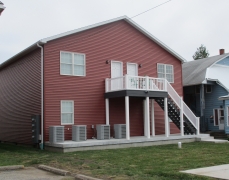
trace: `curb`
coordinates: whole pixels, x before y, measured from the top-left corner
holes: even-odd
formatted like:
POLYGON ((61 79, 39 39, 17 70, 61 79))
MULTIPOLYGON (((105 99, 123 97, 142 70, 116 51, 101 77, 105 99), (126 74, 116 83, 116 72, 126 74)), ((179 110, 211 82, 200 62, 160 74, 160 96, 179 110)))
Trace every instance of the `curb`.
POLYGON ((14 170, 23 169, 24 169, 24 165, 14 165, 12 166, 0 166, 0 171, 14 170))
POLYGON ((64 176, 69 175, 70 175, 70 172, 68 171, 63 170, 59 169, 44 165, 39 165, 38 168, 43 170, 47 171, 60 175, 64 176))
POLYGON ((75 177, 75 180, 102 180, 100 179, 99 179, 87 176, 79 174, 78 173, 75 177))

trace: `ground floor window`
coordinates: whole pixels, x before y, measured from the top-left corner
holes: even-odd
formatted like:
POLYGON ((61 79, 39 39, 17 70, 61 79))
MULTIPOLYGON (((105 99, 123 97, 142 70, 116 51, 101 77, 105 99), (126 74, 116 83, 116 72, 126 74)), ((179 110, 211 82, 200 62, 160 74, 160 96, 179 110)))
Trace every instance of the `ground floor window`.
POLYGON ((74 124, 74 101, 68 100, 62 100, 61 103, 61 125, 74 124))
POLYGON ((212 110, 214 111, 214 125, 217 126, 220 124, 224 124, 224 110, 222 109, 216 109, 212 110))

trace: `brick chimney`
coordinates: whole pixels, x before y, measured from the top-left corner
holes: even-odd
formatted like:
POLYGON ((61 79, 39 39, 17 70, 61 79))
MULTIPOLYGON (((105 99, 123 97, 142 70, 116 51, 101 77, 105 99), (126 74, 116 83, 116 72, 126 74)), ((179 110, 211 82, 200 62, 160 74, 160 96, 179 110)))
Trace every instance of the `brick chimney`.
POLYGON ((225 49, 219 49, 219 54, 221 55, 225 53, 225 49))

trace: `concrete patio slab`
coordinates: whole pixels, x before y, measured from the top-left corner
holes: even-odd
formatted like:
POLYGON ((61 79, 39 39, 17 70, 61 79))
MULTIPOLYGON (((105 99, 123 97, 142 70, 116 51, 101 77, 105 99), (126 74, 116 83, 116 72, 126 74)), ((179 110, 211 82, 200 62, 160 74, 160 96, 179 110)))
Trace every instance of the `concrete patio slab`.
POLYGON ((203 168, 194 169, 190 170, 182 171, 181 172, 190 174, 206 176, 219 179, 229 180, 229 164, 225 164, 225 165, 214 166, 203 168))
POLYGON ((202 139, 200 138, 207 138, 211 136, 208 134, 190 135, 186 135, 182 136, 179 134, 171 134, 169 137, 165 137, 165 135, 160 135, 152 136, 149 138, 143 136, 131 137, 130 136, 130 140, 124 139, 116 139, 112 138, 108 140, 89 139, 85 141, 75 142, 77 141, 65 141, 61 143, 57 143, 53 144, 48 142, 45 143, 46 147, 46 150, 62 152, 69 152, 80 151, 91 150, 112 149, 123 148, 136 147, 151 146, 155 145, 176 144, 179 142, 185 143, 199 141, 202 139))

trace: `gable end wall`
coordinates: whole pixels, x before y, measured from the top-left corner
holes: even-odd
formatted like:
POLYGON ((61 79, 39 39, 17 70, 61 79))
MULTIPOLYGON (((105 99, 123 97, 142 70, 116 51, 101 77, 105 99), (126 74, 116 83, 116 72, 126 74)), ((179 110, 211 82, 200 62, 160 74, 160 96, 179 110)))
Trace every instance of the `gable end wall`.
MULTIPOLYGON (((116 22, 75 34, 51 41, 44 45, 44 94, 45 100, 44 104, 45 132, 45 141, 48 141, 48 128, 52 125, 61 125, 60 114, 60 100, 74 100, 74 121, 75 125, 87 125, 88 139, 96 136, 91 126, 98 124, 105 124, 105 101, 104 97, 105 89, 105 78, 111 78, 111 64, 106 64, 107 60, 114 60, 123 62, 123 73, 126 74, 126 62, 142 64, 142 67, 138 69, 139 76, 143 76, 147 75, 151 77, 157 77, 157 63, 172 64, 175 72, 174 75, 175 81, 172 85, 181 97, 183 95, 182 82, 182 74, 181 61, 176 58, 133 27, 125 21, 116 22), (82 53, 86 53, 86 77, 60 75, 60 51, 65 51, 82 53)), ((130 98, 130 130, 131 136, 143 135, 143 106, 142 99, 136 98, 130 98)), ((121 123, 125 123, 125 119, 124 98, 115 98, 110 100, 110 124, 121 123)), ((164 111, 155 103, 156 134, 164 134, 164 111)), ((71 139, 71 124, 65 127, 65 139, 71 139)), ((175 126, 171 123, 171 133, 179 132, 175 126)))

